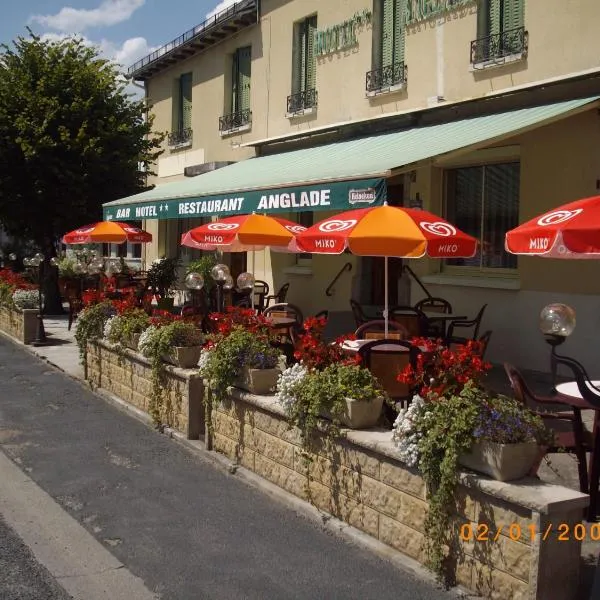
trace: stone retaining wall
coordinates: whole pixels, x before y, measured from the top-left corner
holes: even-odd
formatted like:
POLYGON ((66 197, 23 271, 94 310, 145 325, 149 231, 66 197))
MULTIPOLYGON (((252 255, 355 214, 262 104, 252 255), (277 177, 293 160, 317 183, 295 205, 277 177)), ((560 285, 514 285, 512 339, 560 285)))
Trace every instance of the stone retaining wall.
MULTIPOLYGON (((104 389, 148 413, 152 386, 151 363, 141 355, 131 350, 124 349, 120 352, 114 346, 103 341, 98 341, 88 344, 86 379, 93 385, 104 389)), ((189 439, 198 439, 204 430, 203 382, 196 370, 178 368, 165 364, 166 387, 161 417, 162 423, 183 433, 189 439)))
POLYGON ((9 308, 5 306, 0 306, 0 330, 12 337, 17 339, 25 344, 29 344, 36 339, 38 309, 30 309, 18 310, 9 308))
MULTIPOLYGON (((300 445, 300 432, 289 428, 281 406, 271 397, 254 396, 233 390, 231 401, 212 412, 213 434, 207 445, 278 486, 418 561, 424 563, 423 526, 427 505, 424 482, 418 473, 397 460, 389 431, 346 431, 346 440, 327 451, 325 447, 312 457, 309 482, 300 445)), ((581 543, 570 534, 564 542, 557 539, 559 524, 573 526, 580 522, 589 497, 571 490, 530 479, 514 483, 502 483, 472 474, 463 473, 458 494, 460 507, 459 524, 471 524, 474 533, 485 534, 485 526, 489 527, 489 541, 458 541, 458 552, 453 553, 457 583, 488 598, 506 599, 567 600, 575 597, 578 586, 581 543), (545 542, 537 535, 531 540, 532 531, 544 533, 550 524, 551 530, 545 542)))

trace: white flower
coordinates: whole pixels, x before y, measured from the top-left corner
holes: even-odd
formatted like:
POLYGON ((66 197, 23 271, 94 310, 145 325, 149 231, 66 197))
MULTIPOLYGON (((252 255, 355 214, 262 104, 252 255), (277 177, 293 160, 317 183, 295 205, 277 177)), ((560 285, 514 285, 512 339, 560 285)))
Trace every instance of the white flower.
POLYGON ((140 336, 138 347, 138 351, 145 356, 149 357, 150 343, 154 334, 158 329, 155 325, 150 325, 140 336))
POLYGON ((212 353, 210 350, 204 349, 201 351, 200 358, 198 364, 199 372, 201 376, 206 376, 206 370, 209 366, 212 353))
POLYGON ((106 339, 110 339, 112 328, 114 324, 115 324, 118 317, 115 315, 113 316, 112 316, 105 322, 103 330, 103 337, 106 339))
POLYGON ((15 306, 20 309, 33 309, 38 308, 38 290, 16 289, 12 295, 12 300, 15 306))
POLYGON ((279 375, 277 385, 277 401, 289 412, 296 401, 294 393, 294 388, 308 373, 308 369, 300 363, 298 363, 286 369, 279 375))
POLYGON ((415 431, 416 422, 427 417, 428 413, 425 410, 425 401, 420 396, 414 395, 411 403, 408 408, 400 410, 393 426, 392 438, 396 445, 399 457, 403 462, 409 466, 413 467, 417 465, 419 460, 418 444, 422 436, 419 432, 415 431))

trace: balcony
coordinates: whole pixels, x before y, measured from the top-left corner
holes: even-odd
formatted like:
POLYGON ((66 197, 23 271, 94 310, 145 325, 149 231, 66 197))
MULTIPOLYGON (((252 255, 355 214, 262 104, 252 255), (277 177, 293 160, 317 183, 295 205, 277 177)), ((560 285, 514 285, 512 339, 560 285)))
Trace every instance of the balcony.
POLYGON ((471 41, 470 60, 473 71, 495 66, 499 66, 526 58, 528 47, 528 33, 523 26, 483 38, 471 41))
POLYGON ((286 116, 289 117, 299 116, 312 113, 317 107, 318 94, 316 89, 312 88, 291 95, 287 97, 287 109, 286 116))
POLYGON ((149 79, 154 75, 178 62, 219 43, 223 40, 232 36, 241 30, 259 22, 258 11, 258 0, 239 0, 232 5, 211 17, 155 51, 138 61, 128 69, 128 77, 138 81, 144 81, 149 79))
POLYGON ((222 136, 235 133, 239 133, 250 130, 252 119, 252 113, 250 109, 246 109, 244 110, 225 115, 219 118, 219 130, 222 136))
POLYGON ((383 93, 397 91, 404 89, 407 81, 407 68, 404 62, 398 62, 366 73, 366 90, 367 96, 374 96, 383 93))
POLYGON ((169 133, 167 139, 169 148, 174 149, 189 147, 192 145, 193 131, 191 128, 186 128, 180 130, 169 133))

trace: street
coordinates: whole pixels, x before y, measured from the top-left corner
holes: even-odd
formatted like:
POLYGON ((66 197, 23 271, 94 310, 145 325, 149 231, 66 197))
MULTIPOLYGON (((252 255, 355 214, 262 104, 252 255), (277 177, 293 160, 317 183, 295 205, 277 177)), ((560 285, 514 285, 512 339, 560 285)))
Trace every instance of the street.
MULTIPOLYGON (((160 598, 172 600, 234 599, 431 599, 451 596, 413 575, 327 531, 267 495, 219 469, 110 404, 82 385, 0 336, 0 448, 12 463, 0 453, 0 477, 9 484, 0 488, 0 510, 48 570, 74 598, 160 598), (120 586, 102 597, 101 590, 117 579, 120 586), (65 549, 63 559, 51 550, 53 545, 65 549)), ((8 600, 24 598, 66 598, 52 589, 52 580, 39 575, 40 584, 48 586, 35 595, 15 594, 15 576, 0 578, 0 598, 8 600)), ((39 577, 26 575, 35 565, 19 566, 17 559, 24 553, 4 526, 0 531, 2 548, 7 548, 10 560, 28 582, 39 577)))

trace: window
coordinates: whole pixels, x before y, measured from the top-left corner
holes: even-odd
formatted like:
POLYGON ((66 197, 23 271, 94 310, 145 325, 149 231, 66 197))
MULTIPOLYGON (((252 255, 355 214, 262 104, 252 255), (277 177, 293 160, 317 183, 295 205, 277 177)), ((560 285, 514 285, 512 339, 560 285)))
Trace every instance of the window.
POLYGON ((373 70, 367 74, 367 92, 371 92, 400 85, 405 83, 404 53, 405 49, 405 24, 404 26, 406 2, 411 0, 377 0, 375 7, 375 26, 373 64, 373 70))
POLYGON ((294 25, 294 40, 292 74, 292 94, 288 99, 288 113, 298 112, 316 106, 316 59, 314 43, 317 29, 317 16, 313 15, 294 25))
POLYGON ((249 126, 251 122, 251 46, 236 49, 232 57, 231 88, 229 96, 228 106, 229 114, 220 118, 219 128, 221 132, 225 132, 249 126))
POLYGON ((168 140, 169 146, 174 146, 191 145, 192 133, 192 73, 185 73, 175 80, 173 93, 172 130, 168 140))
POLYGON ((520 174, 520 163, 510 163, 453 169, 446 172, 446 216, 448 221, 467 233, 477 238, 480 242, 476 256, 469 259, 454 259, 445 261, 447 266, 469 267, 480 270, 495 269, 517 269, 517 257, 505 252, 504 245, 505 233, 518 225, 520 174))
POLYGON ((471 53, 471 62, 475 63, 498 59, 509 56, 519 55, 525 52, 527 39, 524 29, 524 0, 480 0, 478 5, 477 40, 472 44, 471 53))

